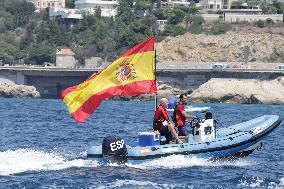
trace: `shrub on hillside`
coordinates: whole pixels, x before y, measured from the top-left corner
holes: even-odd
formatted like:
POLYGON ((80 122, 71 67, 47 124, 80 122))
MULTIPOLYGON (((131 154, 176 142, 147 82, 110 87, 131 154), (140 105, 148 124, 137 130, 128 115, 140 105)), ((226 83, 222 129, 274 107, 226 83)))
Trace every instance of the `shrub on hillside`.
POLYGON ((274 22, 271 18, 267 18, 265 22, 266 22, 267 25, 275 23, 274 22))
POLYGON ((260 28, 266 27, 265 26, 265 22, 263 20, 259 20, 255 22, 255 25, 260 28))
POLYGON ((219 21, 215 23, 214 23, 209 30, 209 33, 216 35, 224 34, 228 31, 229 31, 231 27, 230 26, 229 24, 222 22, 224 21, 219 21))
POLYGON ((189 28, 190 33, 195 34, 200 34, 204 32, 203 26, 201 25, 195 24, 191 24, 189 28))
POLYGON ((177 25, 173 25, 169 24, 165 26, 164 35, 167 36, 173 36, 184 35, 182 34, 186 33, 186 29, 184 27, 177 25))

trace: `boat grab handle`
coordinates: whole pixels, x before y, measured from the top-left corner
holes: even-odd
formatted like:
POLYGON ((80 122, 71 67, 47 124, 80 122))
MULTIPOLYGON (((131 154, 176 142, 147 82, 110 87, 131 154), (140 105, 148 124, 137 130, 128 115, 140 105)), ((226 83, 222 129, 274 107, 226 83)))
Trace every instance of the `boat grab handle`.
POLYGON ((154 139, 154 141, 159 141, 160 139, 160 135, 159 134, 155 134, 154 139))

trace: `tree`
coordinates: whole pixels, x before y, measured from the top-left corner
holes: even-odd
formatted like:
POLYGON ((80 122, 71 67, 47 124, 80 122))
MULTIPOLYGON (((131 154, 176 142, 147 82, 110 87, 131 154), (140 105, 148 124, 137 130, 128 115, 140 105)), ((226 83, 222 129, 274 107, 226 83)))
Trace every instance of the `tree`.
POLYGON ((205 22, 203 17, 199 15, 193 15, 190 19, 190 23, 193 24, 197 25, 201 25, 205 22))
POLYGON ((119 3, 117 11, 118 13, 117 12, 117 17, 122 20, 122 21, 128 25, 129 24, 133 21, 135 17, 134 13, 133 6, 134 1, 132 0, 119 0, 119 3))
POLYGON ((277 13, 277 9, 273 4, 269 4, 265 3, 261 5, 261 8, 264 14, 276 14, 277 13))
POLYGON ((154 15, 150 14, 148 14, 140 21, 149 28, 150 31, 151 29, 151 32, 156 34, 158 30, 158 26, 157 19, 154 15))
POLYGON ((31 15, 32 15, 35 10, 35 8, 33 4, 32 3, 28 3, 25 1, 11 1, 9 4, 8 8, 7 6, 8 13, 9 11, 12 15, 16 15, 14 17, 14 28, 21 26, 29 22, 29 19, 31 15))
POLYGON ((189 31, 193 34, 199 34, 203 32, 204 30, 202 24, 205 22, 202 16, 196 15, 194 15, 189 18, 190 22, 189 31))
POLYGON ((165 11, 164 13, 163 9, 158 9, 156 10, 152 13, 156 16, 154 17, 157 17, 158 20, 166 20, 167 19, 167 15, 165 15, 165 11))
POLYGON ((100 5, 99 8, 98 6, 95 12, 96 17, 100 19, 101 17, 101 13, 102 13, 100 5))
POLYGON ((248 5, 249 6, 259 6, 261 4, 261 0, 248 0, 246 1, 248 5))
POLYGON ((35 44, 31 46, 27 52, 28 56, 29 55, 26 61, 28 64, 32 64, 41 65, 45 62, 50 62, 52 61, 52 57, 55 52, 55 49, 48 46, 44 46, 35 44))
POLYGON ((201 13, 200 12, 201 7, 200 9, 200 7, 196 7, 196 4, 195 3, 191 5, 189 9, 189 12, 188 13, 193 15, 201 13))
POLYGON ((185 12, 178 8, 174 8, 172 11, 172 13, 169 18, 168 20, 170 24, 176 25, 178 23, 182 22, 186 14, 185 12))
POLYGON ((282 3, 278 1, 273 1, 273 5, 277 10, 277 14, 283 14, 284 12, 284 3, 282 3))
POLYGON ((136 1, 134 4, 134 15, 136 19, 138 19, 143 18, 147 8, 146 3, 142 1, 136 1))
POLYGON ((65 0, 65 7, 67 8, 71 8, 71 9, 75 8, 75 0, 65 0))

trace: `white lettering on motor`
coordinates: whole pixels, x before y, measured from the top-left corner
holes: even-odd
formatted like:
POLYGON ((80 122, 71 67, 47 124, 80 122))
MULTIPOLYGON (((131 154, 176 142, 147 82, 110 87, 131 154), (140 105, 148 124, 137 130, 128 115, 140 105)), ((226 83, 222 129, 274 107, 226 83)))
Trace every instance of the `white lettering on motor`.
POLYGON ((123 138, 121 141, 117 141, 112 143, 110 143, 111 151, 115 151, 119 149, 123 148, 124 142, 123 138))

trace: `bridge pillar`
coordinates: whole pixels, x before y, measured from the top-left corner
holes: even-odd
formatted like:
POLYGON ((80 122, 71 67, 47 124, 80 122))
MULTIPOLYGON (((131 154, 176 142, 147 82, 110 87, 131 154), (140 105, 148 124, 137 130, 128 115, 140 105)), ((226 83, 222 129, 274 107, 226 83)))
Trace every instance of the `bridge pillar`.
POLYGON ((21 85, 26 85, 26 76, 21 72, 17 72, 16 77, 16 84, 21 85))

